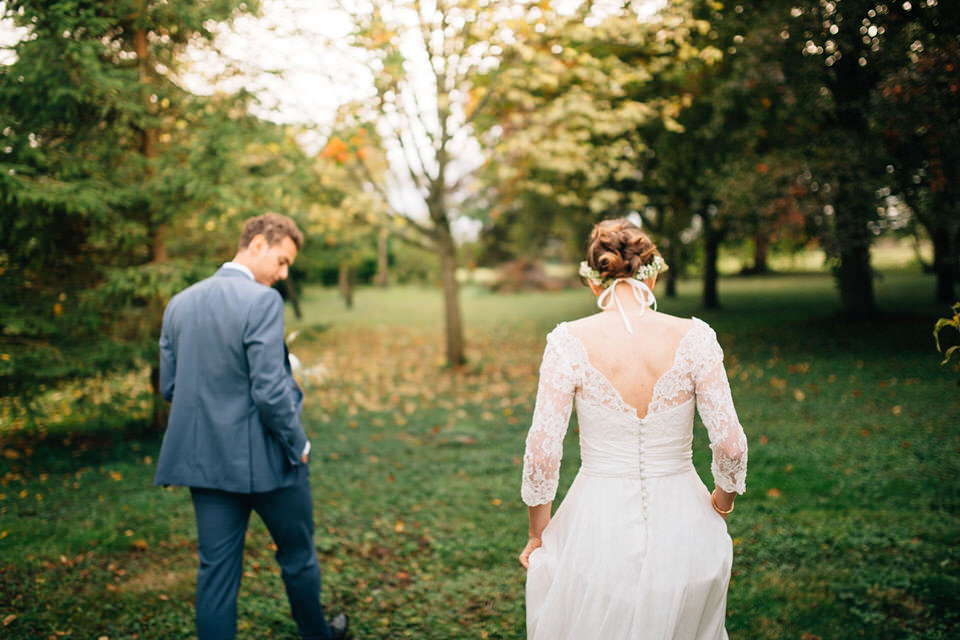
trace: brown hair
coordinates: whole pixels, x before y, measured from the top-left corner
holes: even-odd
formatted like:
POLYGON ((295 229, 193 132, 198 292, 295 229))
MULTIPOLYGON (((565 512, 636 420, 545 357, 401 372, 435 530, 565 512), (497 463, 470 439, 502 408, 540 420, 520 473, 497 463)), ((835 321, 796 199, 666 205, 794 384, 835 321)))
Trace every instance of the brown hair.
POLYGON ((246 220, 239 242, 239 249, 245 249, 256 235, 263 235, 267 241, 268 245, 272 246, 282 241, 284 237, 290 237, 299 252, 305 238, 292 219, 277 213, 267 213, 246 220))
POLYGON ((652 263, 656 257, 660 255, 656 247, 647 235, 636 224, 624 218, 603 221, 596 224, 590 234, 587 252, 587 262, 590 267, 598 272, 603 280, 630 277, 636 274, 641 266, 652 263))

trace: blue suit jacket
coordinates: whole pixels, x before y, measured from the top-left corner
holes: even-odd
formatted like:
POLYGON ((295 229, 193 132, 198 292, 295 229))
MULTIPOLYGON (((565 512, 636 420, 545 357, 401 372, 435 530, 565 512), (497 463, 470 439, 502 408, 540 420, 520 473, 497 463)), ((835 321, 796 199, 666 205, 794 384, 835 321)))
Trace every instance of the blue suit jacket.
POLYGON ((239 270, 222 267, 216 274, 174 295, 165 309, 160 340, 160 391, 172 403, 168 424, 158 458, 155 484, 211 488, 244 493, 268 491, 293 484, 307 440, 299 418, 303 395, 292 377, 283 336, 283 301, 277 290, 257 283, 239 270))

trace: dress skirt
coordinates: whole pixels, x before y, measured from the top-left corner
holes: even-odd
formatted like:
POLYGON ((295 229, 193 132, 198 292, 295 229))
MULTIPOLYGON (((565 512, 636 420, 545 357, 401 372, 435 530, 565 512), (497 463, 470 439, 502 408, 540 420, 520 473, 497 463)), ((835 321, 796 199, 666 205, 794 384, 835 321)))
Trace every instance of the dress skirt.
POLYGON ((669 475, 649 478, 596 475, 581 469, 542 535, 542 546, 531 554, 526 583, 527 635, 530 640, 606 640, 629 639, 726 640, 725 625, 726 594, 732 563, 732 544, 723 519, 712 509, 709 492, 691 465, 688 469, 669 475))

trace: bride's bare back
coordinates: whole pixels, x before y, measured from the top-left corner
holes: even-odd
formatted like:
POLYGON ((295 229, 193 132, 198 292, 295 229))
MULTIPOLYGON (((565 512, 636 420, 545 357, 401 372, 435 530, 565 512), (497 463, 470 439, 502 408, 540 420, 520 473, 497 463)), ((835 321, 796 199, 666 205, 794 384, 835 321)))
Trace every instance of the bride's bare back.
POLYGON ((633 333, 628 333, 621 315, 613 310, 599 313, 567 323, 568 331, 583 344, 592 366, 604 376, 619 393, 623 401, 635 409, 639 418, 646 416, 656 382, 673 366, 679 344, 684 336, 693 326, 693 321, 646 309, 642 314, 634 310, 627 312, 633 333))

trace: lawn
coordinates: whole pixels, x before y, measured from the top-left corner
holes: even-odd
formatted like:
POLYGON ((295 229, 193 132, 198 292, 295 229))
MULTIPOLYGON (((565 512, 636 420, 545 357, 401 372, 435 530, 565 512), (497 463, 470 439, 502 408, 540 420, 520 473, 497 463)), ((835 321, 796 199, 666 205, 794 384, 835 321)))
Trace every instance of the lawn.
MULTIPOLYGON (((727 523, 736 549, 726 625, 732 638, 953 638, 960 629, 960 370, 940 365, 930 330, 946 309, 929 304, 934 283, 922 275, 889 271, 876 282, 881 314, 859 323, 837 319, 834 285, 826 274, 722 279, 722 310, 699 311, 697 282, 682 283, 677 299, 661 299, 661 311, 698 316, 715 326, 725 351, 735 401, 750 442, 748 489, 727 523)), ((311 466, 325 602, 331 611, 349 611, 356 638, 523 638, 523 571, 515 559, 527 535, 525 509, 519 498, 520 464, 545 334, 556 322, 594 311, 586 290, 498 295, 471 286, 463 292, 470 364, 457 376, 442 368, 440 292, 420 288, 360 289, 351 310, 344 309, 334 290, 307 289, 301 318, 288 317, 288 329, 298 331, 290 347, 304 365, 305 420, 314 448, 311 466)), ((141 412, 80 423, 63 418, 39 431, 0 431, 0 638, 191 638, 195 562, 193 516, 186 490, 151 486, 159 436, 142 428, 141 412)), ((248 539, 240 607, 240 638, 295 638, 266 529, 254 517, 248 539)), ((577 470, 576 429, 567 436, 562 488, 577 470)), ((709 466, 703 430, 698 428, 695 461, 706 480, 709 466)))

